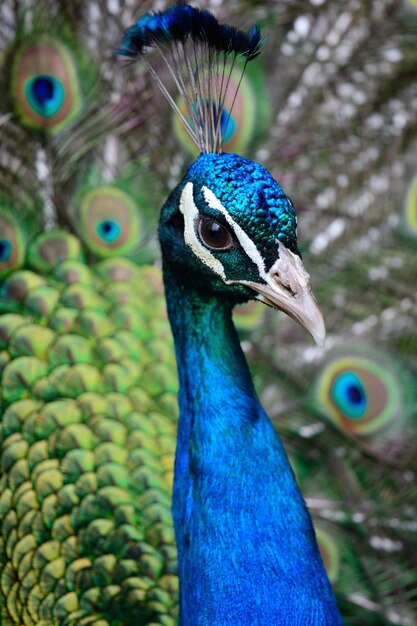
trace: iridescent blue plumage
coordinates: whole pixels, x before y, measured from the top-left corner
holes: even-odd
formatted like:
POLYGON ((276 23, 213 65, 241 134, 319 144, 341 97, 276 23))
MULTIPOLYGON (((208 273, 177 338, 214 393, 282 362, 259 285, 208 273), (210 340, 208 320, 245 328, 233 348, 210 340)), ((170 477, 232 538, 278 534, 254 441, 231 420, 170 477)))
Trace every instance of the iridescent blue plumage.
POLYGON ((367 407, 367 398, 361 382, 358 376, 353 372, 344 372, 335 379, 332 394, 335 403, 340 406, 340 409, 352 419, 358 419, 362 417, 367 407))
POLYGON ((184 5, 180 5, 152 14, 147 14, 127 30, 121 42, 118 53, 123 56, 134 58, 145 55, 152 48, 158 49, 185 103, 186 113, 182 111, 159 74, 157 66, 153 67, 150 61, 146 60, 154 78, 192 140, 201 152, 221 152, 224 138, 228 131, 228 123, 244 71, 247 63, 257 57, 264 41, 257 26, 253 26, 247 34, 227 24, 220 24, 211 12, 184 5), (234 87, 232 78, 234 66, 239 61, 243 62, 243 68, 237 83, 234 87), (226 98, 230 102, 226 120, 223 115, 226 98), (233 94, 229 90, 229 86, 233 89, 233 94))
POLYGON ((341 621, 317 546, 311 521, 281 443, 258 399, 231 318, 231 310, 235 303, 253 297, 245 284, 247 280, 262 281, 256 264, 237 240, 244 241, 240 230, 252 235, 250 240, 261 253, 263 243, 269 255, 278 254, 278 242, 290 238, 296 248, 294 209, 282 190, 263 167, 238 155, 200 155, 171 195, 161 213, 160 236, 164 266, 164 279, 169 317, 174 336, 180 384, 179 402, 180 410, 173 501, 180 583, 180 626, 209 626, 341 626, 341 621), (211 251, 213 257, 224 269, 227 285, 204 264, 204 243, 187 246, 187 205, 199 213, 194 219, 214 219, 225 228, 234 221, 236 241, 230 251, 211 251), (204 189, 209 189, 222 204, 225 214, 208 204, 204 189), (193 198, 187 200, 187 189, 193 189, 193 198))
POLYGON ((0 239, 0 262, 5 262, 9 259, 11 252, 11 245, 9 241, 5 239, 0 239))
POLYGON ((282 445, 259 401, 231 317, 232 306, 256 297, 283 310, 311 331, 320 343, 325 327, 311 292, 309 278, 302 265, 297 247, 295 210, 289 198, 264 167, 238 155, 222 153, 222 140, 228 124, 221 117, 233 65, 225 69, 229 58, 244 57, 244 65, 258 54, 262 39, 256 26, 247 35, 228 25, 220 25, 211 13, 180 5, 141 20, 125 34, 120 53, 132 57, 143 53, 147 47, 158 47, 187 105, 188 122, 151 64, 152 74, 202 153, 191 166, 162 209, 159 228, 168 312, 175 342, 180 387, 179 398, 180 414, 177 443, 173 503, 180 584, 180 626, 341 626, 341 620, 318 548, 312 524, 282 445), (210 59, 206 66, 198 64, 200 59, 210 59), (179 62, 179 49, 186 70, 179 62), (219 67, 223 72, 218 84, 219 67))
POLYGON ((229 25, 221 25, 211 12, 184 5, 170 7, 167 11, 153 14, 146 14, 136 24, 129 28, 125 34, 119 49, 119 54, 132 57, 143 53, 144 49, 159 43, 166 43, 173 40, 184 41, 189 37, 194 41, 202 42, 225 54, 242 54, 248 61, 258 56, 263 40, 257 26, 253 26, 247 34, 229 25))
POLYGON ((200 188, 196 192, 197 199, 202 197, 201 187, 203 184, 209 187, 221 201, 232 217, 237 219, 249 237, 255 240, 258 248, 269 266, 276 260, 277 240, 281 241, 287 248, 298 254, 296 231, 297 222, 294 206, 278 183, 264 167, 253 161, 235 154, 218 154, 202 154, 189 169, 188 176, 193 179, 200 188))

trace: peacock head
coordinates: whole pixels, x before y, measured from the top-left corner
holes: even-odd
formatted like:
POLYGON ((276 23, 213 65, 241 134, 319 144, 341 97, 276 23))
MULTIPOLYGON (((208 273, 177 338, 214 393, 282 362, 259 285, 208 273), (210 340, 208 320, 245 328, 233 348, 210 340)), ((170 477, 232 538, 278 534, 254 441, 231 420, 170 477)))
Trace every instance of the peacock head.
POLYGON ((311 292, 309 277, 302 265, 296 239, 296 218, 293 205, 273 178, 262 166, 236 155, 222 152, 231 114, 247 64, 258 56, 264 41, 258 27, 254 26, 246 33, 226 24, 220 24, 210 12, 181 3, 164 11, 145 15, 124 34, 118 53, 130 59, 147 56, 147 64, 155 81, 177 115, 180 122, 201 154, 169 197, 162 211, 160 223, 160 238, 165 268, 172 268, 177 279, 201 294, 224 298, 232 305, 253 298, 284 311, 312 333, 318 343, 323 344, 325 333, 323 319, 311 292), (162 58, 183 100, 184 111, 176 102, 164 80, 159 63, 154 64, 147 54, 159 50, 158 60, 162 58), (235 68, 241 65, 241 70, 236 82, 231 80, 235 68), (225 122, 223 113, 226 101, 232 103, 225 122))
POLYGON ((181 182, 172 192, 162 210, 159 232, 165 266, 172 268, 185 284, 202 294, 219 297, 228 300, 232 305, 254 299, 284 311, 310 332, 319 345, 323 345, 325 333, 323 318, 312 293, 309 277, 303 266, 297 246, 295 210, 291 201, 264 167, 254 162, 234 154, 209 154, 203 154, 192 164, 181 182))

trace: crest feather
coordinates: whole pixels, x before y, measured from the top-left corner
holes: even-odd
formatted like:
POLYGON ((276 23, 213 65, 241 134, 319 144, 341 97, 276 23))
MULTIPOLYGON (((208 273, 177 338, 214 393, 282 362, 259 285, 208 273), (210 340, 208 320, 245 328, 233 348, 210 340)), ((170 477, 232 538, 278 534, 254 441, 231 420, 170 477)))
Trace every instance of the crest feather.
POLYGON ((145 61, 153 77, 174 110, 195 144, 204 153, 220 153, 230 118, 231 108, 225 112, 224 103, 229 89, 232 72, 237 62, 243 62, 240 79, 231 99, 234 103, 247 63, 259 55, 263 40, 258 27, 254 26, 246 33, 226 24, 220 24, 211 12, 184 5, 171 7, 166 11, 145 15, 126 31, 118 51, 120 55, 134 59, 144 56, 153 48, 158 51, 186 104, 186 115, 181 111, 162 78, 155 64, 147 57, 145 61))

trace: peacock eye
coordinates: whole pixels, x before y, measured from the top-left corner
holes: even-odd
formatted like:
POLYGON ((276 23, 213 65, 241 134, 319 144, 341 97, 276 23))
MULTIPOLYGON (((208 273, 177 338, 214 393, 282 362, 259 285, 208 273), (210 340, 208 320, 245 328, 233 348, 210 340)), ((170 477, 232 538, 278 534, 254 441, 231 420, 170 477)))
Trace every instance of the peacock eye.
POLYGON ((45 75, 33 76, 27 81, 26 88, 26 94, 28 101, 39 115, 49 118, 57 114, 60 110, 64 102, 65 96, 65 89, 63 85, 59 80, 52 76, 45 75))
POLYGON ((334 381, 332 392, 332 396, 334 401, 341 411, 349 418, 353 420, 361 418, 365 412, 367 407, 367 394, 359 377, 354 372, 346 371, 340 374, 334 381))
POLYGON ((119 224, 114 220, 110 219, 106 219, 97 225, 97 232, 102 238, 105 242, 110 243, 115 241, 120 236, 121 232, 121 228, 119 224))
POLYGON ((12 248, 12 247, 9 241, 5 239, 0 239, 0 262, 7 262, 11 254, 12 248))
POLYGON ((233 240, 231 235, 227 229, 216 221, 209 219, 201 219, 198 225, 198 230, 201 241, 209 248, 217 251, 230 249, 233 245, 233 240))

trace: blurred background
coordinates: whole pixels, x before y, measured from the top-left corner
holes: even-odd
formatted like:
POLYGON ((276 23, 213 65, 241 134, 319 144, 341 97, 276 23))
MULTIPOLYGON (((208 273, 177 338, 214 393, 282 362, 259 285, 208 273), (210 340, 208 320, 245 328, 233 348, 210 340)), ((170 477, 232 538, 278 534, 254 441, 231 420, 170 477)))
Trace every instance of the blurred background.
MULTIPOLYGON (((282 438, 315 523, 320 546, 346 625, 417 625, 417 616, 417 223, 417 3, 410 0, 216 0, 192 4, 213 10, 218 18, 246 30, 256 22, 267 37, 261 56, 248 66, 232 115, 224 151, 240 153, 265 165, 289 195, 297 210, 300 249, 326 322, 327 338, 324 350, 313 345, 311 338, 290 319, 255 302, 236 310, 235 318, 260 396, 282 438)), ((36 233, 58 227, 76 234, 87 245, 86 262, 107 256, 90 238, 96 189, 99 204, 125 203, 123 215, 134 243, 118 250, 138 264, 160 265, 156 231, 159 208, 196 153, 143 65, 122 63, 115 55, 121 33, 147 11, 164 9, 169 3, 116 0, 31 1, 5 0, 0 5, 0 205, 4 215, 12 211, 28 242, 36 233), (65 95, 56 89, 52 108, 44 119, 25 102, 25 75, 31 71, 31 48, 41 43, 51 47, 43 56, 39 89, 52 89, 46 64, 53 61, 71 99, 59 113, 65 95)), ((7 266, 5 226, 0 236, 0 280, 24 264, 25 252, 7 266)), ((154 284, 159 274, 150 272, 149 279, 154 284)))

